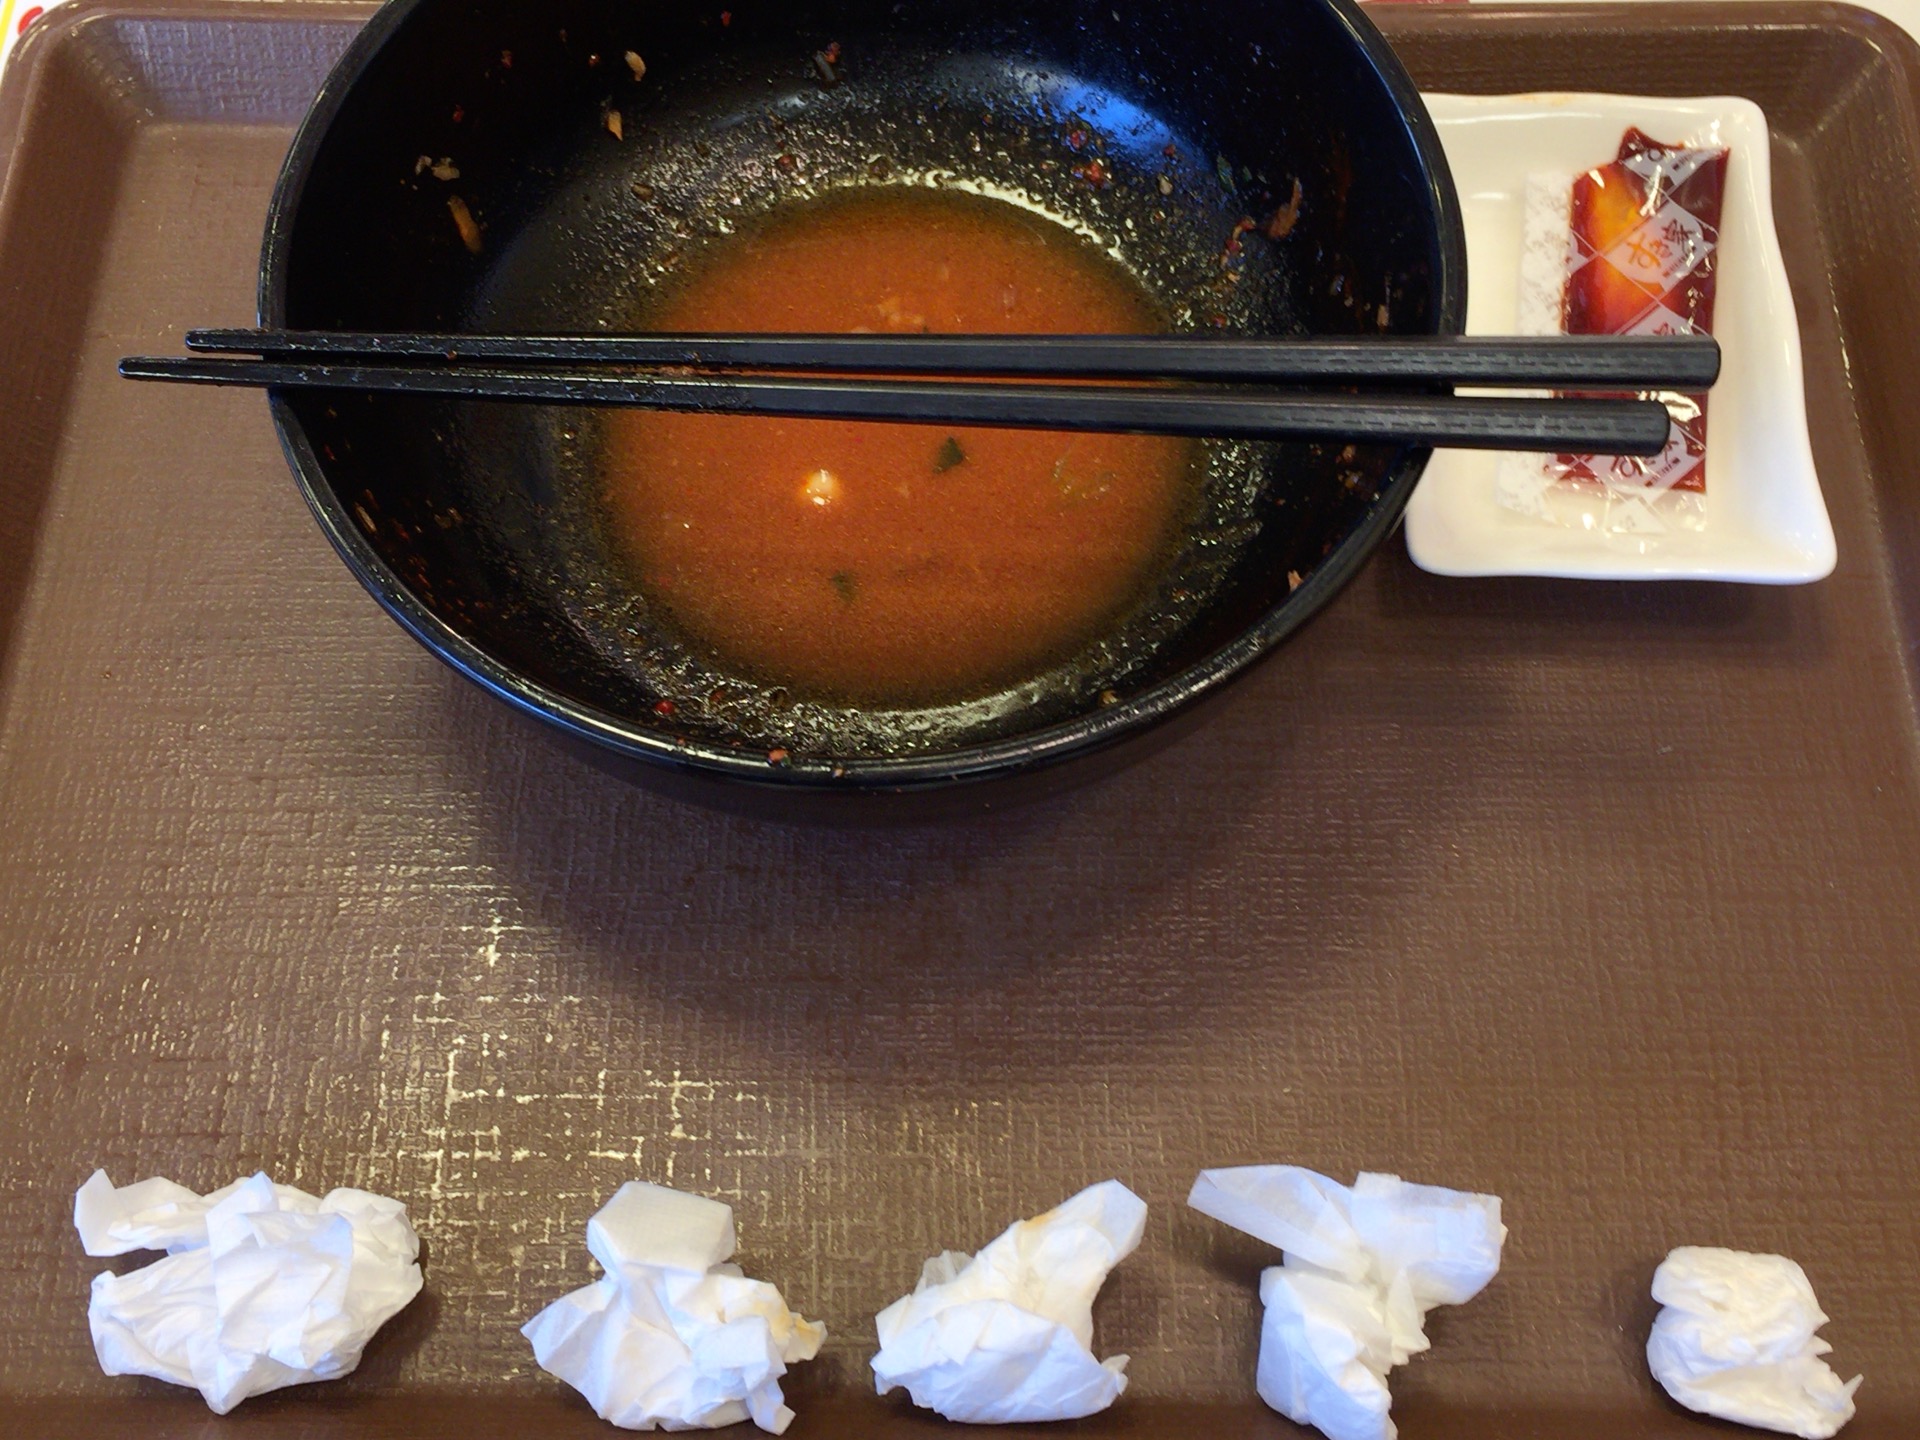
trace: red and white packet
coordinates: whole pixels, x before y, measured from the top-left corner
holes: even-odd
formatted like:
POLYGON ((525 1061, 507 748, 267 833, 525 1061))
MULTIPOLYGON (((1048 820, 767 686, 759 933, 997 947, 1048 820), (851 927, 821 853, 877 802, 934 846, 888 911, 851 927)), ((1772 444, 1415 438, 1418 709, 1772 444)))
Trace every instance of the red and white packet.
MULTIPOLYGON (((1526 194, 1518 327, 1524 334, 1711 334, 1721 213, 1729 151, 1722 147, 1663 143, 1629 128, 1614 159, 1580 175, 1530 175, 1526 194)), ((1505 457, 1497 470, 1496 495, 1503 507, 1547 522, 1592 531, 1629 534, 1703 528, 1706 522, 1706 396, 1649 391, 1666 405, 1672 418, 1668 444, 1658 456, 1645 458, 1581 455, 1518 455, 1505 457)))
POLYGON ((41 20, 47 12, 57 7, 65 0, 0 0, 0 73, 4 73, 6 62, 14 46, 30 27, 41 20))

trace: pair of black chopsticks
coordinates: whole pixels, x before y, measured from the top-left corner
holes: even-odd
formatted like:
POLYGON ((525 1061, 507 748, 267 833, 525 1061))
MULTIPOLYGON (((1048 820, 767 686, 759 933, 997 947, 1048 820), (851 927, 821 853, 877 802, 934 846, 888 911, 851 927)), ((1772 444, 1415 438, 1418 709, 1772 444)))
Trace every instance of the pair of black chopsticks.
POLYGON ((1668 411, 1656 401, 1627 398, 1470 397, 1411 392, 1406 387, 1456 386, 1613 392, 1706 391, 1718 377, 1721 352, 1711 337, 1405 337, 1268 339, 1091 335, 550 335, 384 334, 313 331, 194 330, 187 348, 230 356, 129 357, 119 371, 129 378, 247 386, 300 387, 753 415, 1284 440, 1323 440, 1634 455, 1657 454, 1669 437, 1668 411), (1177 385, 1042 384, 911 378, 930 375, 1062 380, 1179 381, 1177 385), (812 377, 662 371, 835 372, 812 377))

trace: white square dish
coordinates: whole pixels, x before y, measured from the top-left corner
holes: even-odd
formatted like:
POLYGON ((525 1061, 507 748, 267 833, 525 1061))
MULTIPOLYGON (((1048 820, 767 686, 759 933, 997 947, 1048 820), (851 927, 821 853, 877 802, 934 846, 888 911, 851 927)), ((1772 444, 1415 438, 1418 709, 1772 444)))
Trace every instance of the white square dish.
POLYGON ((1725 144, 1730 151, 1719 245, 1714 333, 1721 340, 1724 371, 1710 399, 1704 522, 1700 528, 1624 534, 1554 525, 1507 509, 1496 500, 1497 453, 1437 450, 1408 505, 1405 533, 1410 555, 1425 570, 1451 576, 1526 575, 1592 579, 1701 579, 1786 584, 1816 581, 1833 570, 1836 548, 1808 441, 1797 322, 1774 227, 1770 193, 1768 127, 1758 105, 1740 98, 1667 99, 1571 92, 1494 97, 1427 94, 1461 201, 1469 256, 1468 334, 1516 334, 1524 209, 1529 175, 1580 171, 1612 159, 1625 129, 1635 126, 1666 142, 1725 144))

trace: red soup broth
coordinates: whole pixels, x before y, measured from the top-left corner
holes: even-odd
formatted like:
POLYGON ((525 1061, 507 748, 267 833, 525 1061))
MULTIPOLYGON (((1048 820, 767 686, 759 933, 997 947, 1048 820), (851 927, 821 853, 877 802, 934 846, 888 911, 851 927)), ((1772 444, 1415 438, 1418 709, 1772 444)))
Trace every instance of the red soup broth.
MULTIPOLYGON (((622 411, 608 418, 607 502, 617 542, 641 590, 687 642, 721 666, 826 702, 889 706, 952 702, 1029 679, 1064 661, 1135 607, 1169 563, 1196 503, 1196 446, 1171 438, 622 411)), ((645 328, 673 331, 1136 333, 1163 329, 1163 317, 1136 280, 1085 237, 1007 202, 954 192, 873 187, 794 205, 734 236, 639 320, 645 328)))

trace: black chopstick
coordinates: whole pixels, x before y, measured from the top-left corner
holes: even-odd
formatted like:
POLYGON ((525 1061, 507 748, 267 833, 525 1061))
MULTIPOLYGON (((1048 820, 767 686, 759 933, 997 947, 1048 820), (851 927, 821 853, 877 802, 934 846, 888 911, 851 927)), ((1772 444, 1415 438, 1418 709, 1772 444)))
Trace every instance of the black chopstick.
POLYGON ((188 349, 256 354, 275 359, 303 356, 425 360, 851 371, 923 374, 1185 379, 1230 382, 1352 384, 1357 382, 1577 388, 1593 390, 1708 390, 1720 372, 1720 349, 1713 337, 1377 337, 1260 339, 1161 335, 889 335, 803 334, 495 335, 205 329, 188 333, 188 349))
POLYGON ((1505 399, 1419 395, 1279 394, 1249 390, 792 379, 760 376, 688 378, 492 366, 338 365, 311 362, 183 357, 129 357, 119 369, 128 378, 213 384, 391 392, 499 400, 814 418, 1281 440, 1328 440, 1632 455, 1657 454, 1669 436, 1668 412, 1658 402, 1630 399, 1505 399))

